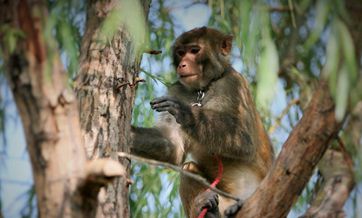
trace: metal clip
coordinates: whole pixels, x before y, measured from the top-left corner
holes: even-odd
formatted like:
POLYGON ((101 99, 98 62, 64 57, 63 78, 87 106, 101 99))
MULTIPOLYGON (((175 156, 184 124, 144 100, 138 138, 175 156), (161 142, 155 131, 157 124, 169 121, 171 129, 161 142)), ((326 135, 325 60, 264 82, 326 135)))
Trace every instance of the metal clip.
POLYGON ((192 103, 191 106, 195 106, 200 107, 202 106, 202 101, 205 95, 205 92, 201 90, 200 89, 197 93, 197 101, 196 103, 192 103))

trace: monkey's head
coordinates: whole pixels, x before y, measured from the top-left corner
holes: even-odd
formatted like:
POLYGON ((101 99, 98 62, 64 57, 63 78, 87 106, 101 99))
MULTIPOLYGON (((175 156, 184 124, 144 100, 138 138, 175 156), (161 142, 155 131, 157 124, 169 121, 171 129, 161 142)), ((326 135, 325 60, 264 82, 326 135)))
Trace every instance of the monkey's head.
POLYGON ((190 31, 184 33, 176 39, 173 48, 173 62, 180 82, 186 87, 190 89, 203 89, 213 80, 221 77, 226 70, 230 67, 229 55, 232 47, 232 37, 212 28, 202 27, 200 28, 196 28, 190 31))

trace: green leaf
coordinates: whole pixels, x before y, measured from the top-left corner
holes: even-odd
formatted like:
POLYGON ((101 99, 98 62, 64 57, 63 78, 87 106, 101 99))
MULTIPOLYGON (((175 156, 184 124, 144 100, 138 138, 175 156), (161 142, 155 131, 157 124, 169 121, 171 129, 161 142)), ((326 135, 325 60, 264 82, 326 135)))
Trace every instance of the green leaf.
POLYGON ((348 70, 346 66, 343 66, 339 73, 337 84, 337 88, 338 92, 336 92, 336 119, 338 120, 342 120, 346 112, 346 110, 348 102, 348 95, 350 87, 350 83, 348 74, 348 70))
POLYGON ((348 77, 351 83, 353 83, 357 81, 358 73, 356 59, 355 54, 355 50, 353 42, 353 40, 348 29, 344 23, 340 21, 339 20, 337 28, 338 27, 337 31, 338 31, 340 37, 340 41, 342 45, 342 50, 344 58, 345 63, 348 71, 348 77))
POLYGON ((258 65, 257 77, 258 81, 257 88, 257 103, 261 108, 266 109, 270 103, 275 94, 278 75, 279 66, 279 62, 278 53, 275 45, 271 39, 265 39, 265 45, 261 53, 259 67, 258 65))
POLYGON ((248 35, 249 29, 250 20, 251 16, 252 9, 252 2, 250 1, 239 1, 240 20, 241 26, 241 36, 242 40, 246 40, 248 35))
POLYGON ((68 57, 69 62, 68 65, 68 70, 71 75, 71 76, 75 75, 78 67, 78 50, 76 40, 72 31, 71 25, 64 20, 59 21, 59 33, 62 46, 64 50, 68 57))
POLYGON ((332 25, 327 44, 326 53, 326 63, 323 71, 328 78, 329 82, 329 86, 333 95, 335 95, 337 77, 337 73, 339 64, 340 56, 340 41, 338 37, 338 34, 336 30, 336 20, 332 21, 332 25))
POLYGON ((330 10, 330 3, 326 0, 320 0, 317 2, 316 11, 316 15, 314 27, 310 35, 305 44, 306 51, 307 50, 309 50, 317 41, 319 39, 322 32, 325 26, 328 16, 328 14, 330 10))
POLYGON ((166 86, 170 84, 162 78, 152 74, 152 73, 149 72, 143 69, 142 68, 142 72, 147 76, 150 77, 153 81, 157 83, 158 82, 160 82, 166 86))
POLYGON ((19 29, 13 27, 7 24, 4 24, 0 26, 0 35, 3 35, 4 39, 4 45, 8 50, 9 53, 13 53, 15 51, 18 40, 23 39, 25 36, 23 32, 19 29))
MULTIPOLYGON (((253 7, 247 4, 245 9, 241 10, 242 16, 245 21, 242 22, 242 38, 241 40, 243 44, 242 56, 245 61, 246 66, 249 68, 255 68, 255 58, 257 51, 260 47, 259 45, 261 32, 260 26, 264 27, 260 20, 261 14, 261 10, 259 10, 259 7, 253 7)), ((269 32, 269 28, 266 28, 270 25, 266 22, 267 26, 265 27, 269 32)))

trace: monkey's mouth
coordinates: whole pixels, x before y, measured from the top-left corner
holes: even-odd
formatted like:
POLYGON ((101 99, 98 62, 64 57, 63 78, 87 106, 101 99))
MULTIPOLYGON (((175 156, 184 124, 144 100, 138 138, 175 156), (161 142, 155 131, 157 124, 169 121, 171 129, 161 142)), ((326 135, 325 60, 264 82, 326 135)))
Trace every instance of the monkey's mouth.
POLYGON ((179 78, 185 78, 195 76, 198 74, 184 74, 180 75, 182 74, 178 75, 181 77, 179 78))

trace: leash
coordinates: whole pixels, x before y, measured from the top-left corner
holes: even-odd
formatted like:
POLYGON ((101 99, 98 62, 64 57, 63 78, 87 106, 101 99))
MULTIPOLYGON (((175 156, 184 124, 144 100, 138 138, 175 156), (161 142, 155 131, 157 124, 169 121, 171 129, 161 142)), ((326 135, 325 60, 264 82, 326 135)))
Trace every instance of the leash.
MULTIPOLYGON (((217 184, 221 181, 223 172, 223 165, 221 160, 219 156, 216 155, 214 156, 217 161, 218 165, 218 171, 217 176, 214 180, 210 186, 214 188, 215 188, 217 184)), ((207 208, 204 208, 199 215, 198 218, 204 218, 207 212, 207 208)), ((210 188, 209 188, 205 191, 210 191, 210 188)))

